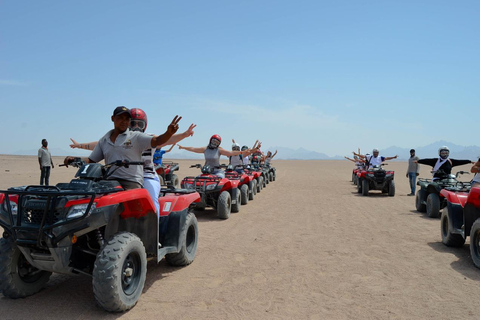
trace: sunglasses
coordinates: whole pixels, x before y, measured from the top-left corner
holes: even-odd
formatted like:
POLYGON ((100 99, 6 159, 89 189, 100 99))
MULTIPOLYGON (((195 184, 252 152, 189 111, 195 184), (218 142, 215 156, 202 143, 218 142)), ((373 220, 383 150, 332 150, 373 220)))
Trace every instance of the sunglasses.
POLYGON ((236 151, 240 151, 240 148, 238 147, 233 147, 232 150, 236 151))
POLYGON ((146 126, 145 121, 141 120, 131 120, 130 124, 130 128, 131 126, 132 128, 136 126, 143 130, 146 126))

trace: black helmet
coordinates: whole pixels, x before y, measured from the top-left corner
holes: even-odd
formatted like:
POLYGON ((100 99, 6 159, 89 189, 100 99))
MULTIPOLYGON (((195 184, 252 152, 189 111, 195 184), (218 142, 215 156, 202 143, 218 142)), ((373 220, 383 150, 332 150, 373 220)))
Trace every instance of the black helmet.
POLYGON ((241 151, 244 151, 248 149, 248 146, 244 145, 243 147, 242 145, 241 151))

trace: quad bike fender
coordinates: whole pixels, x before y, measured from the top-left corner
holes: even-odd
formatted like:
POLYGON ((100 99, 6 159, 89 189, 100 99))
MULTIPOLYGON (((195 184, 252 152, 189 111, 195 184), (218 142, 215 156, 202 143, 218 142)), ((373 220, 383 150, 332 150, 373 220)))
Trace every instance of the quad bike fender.
POLYGON ((427 195, 431 193, 434 193, 439 194, 442 189, 438 184, 434 183, 429 183, 426 187, 426 189, 427 195))
POLYGON ((465 223, 464 221, 465 236, 469 236, 472 227, 474 222, 478 219, 480 218, 480 207, 474 205, 474 204, 470 203, 466 203, 464 209, 464 217, 465 223))
POLYGON ((460 204, 452 203, 447 201, 447 206, 448 208, 447 213, 449 216, 450 221, 452 222, 450 226, 449 224, 449 229, 450 229, 452 233, 459 233, 455 230, 460 230, 464 224, 464 219, 463 208, 460 204))
POLYGON ((105 206, 113 205, 121 203, 123 204, 123 210, 120 214, 123 219, 126 219, 131 217, 138 218, 146 216, 148 213, 155 212, 155 207, 151 198, 147 190, 142 188, 143 189, 136 189, 119 192, 101 197, 97 202, 97 208, 105 206))
POLYGON ((470 193, 469 191, 468 196, 467 203, 469 203, 478 208, 480 208, 480 188, 478 187, 473 187, 475 188, 471 188, 470 193))
POLYGON ((220 192, 220 193, 224 191, 228 191, 234 188, 238 188, 240 181, 238 180, 230 180, 226 179, 225 183, 224 183, 220 192))
POLYGON ((180 251, 181 242, 180 235, 182 227, 185 223, 189 210, 190 209, 186 208, 184 210, 172 212, 167 216, 161 217, 160 232, 160 236, 159 240, 163 247, 171 247, 176 248, 172 251, 170 248, 170 252, 165 252, 167 253, 180 251))
POLYGON ((468 193, 466 192, 455 192, 444 189, 443 188, 440 192, 441 197, 442 196, 449 202, 460 205, 464 207, 468 197, 468 193))
POLYGON ((160 210, 160 216, 164 216, 168 215, 172 212, 176 212, 185 210, 189 208, 193 203, 199 203, 201 200, 200 194, 198 192, 194 192, 194 193, 178 195, 172 194, 167 194, 164 196, 159 198, 160 210))

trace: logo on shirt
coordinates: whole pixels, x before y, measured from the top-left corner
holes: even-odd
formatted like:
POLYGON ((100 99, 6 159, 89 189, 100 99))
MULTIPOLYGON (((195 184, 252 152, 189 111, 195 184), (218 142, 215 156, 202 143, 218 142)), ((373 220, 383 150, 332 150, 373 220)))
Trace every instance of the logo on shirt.
POLYGON ((123 148, 127 149, 131 149, 133 147, 132 144, 131 140, 127 139, 123 144, 123 148))

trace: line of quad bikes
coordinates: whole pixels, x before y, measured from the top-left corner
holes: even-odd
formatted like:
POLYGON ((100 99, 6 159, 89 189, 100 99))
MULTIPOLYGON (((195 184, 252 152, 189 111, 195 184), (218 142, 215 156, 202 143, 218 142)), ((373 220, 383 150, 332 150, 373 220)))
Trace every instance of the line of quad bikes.
MULTIPOLYGON (((471 188, 471 182, 458 181, 459 176, 469 172, 459 171, 455 175, 436 172, 442 177, 436 180, 421 178, 416 183, 420 187, 416 194, 415 201, 416 210, 423 213, 432 218, 440 218, 442 244, 451 247, 461 247, 465 244, 466 238, 470 236, 470 252, 473 264, 480 269, 480 187, 471 188)), ((369 169, 357 168, 352 171, 352 181, 357 187, 357 192, 367 197, 370 190, 379 190, 393 197, 395 193, 394 172, 385 170, 381 165, 369 169)))
POLYGON ((104 165, 96 163, 87 165, 78 158, 71 165, 78 168, 75 178, 69 182, 50 186, 31 185, 0 190, 0 225, 4 230, 0 243, 0 291, 7 298, 22 298, 32 295, 44 288, 53 272, 65 274, 91 276, 95 300, 104 309, 111 312, 121 312, 132 308, 137 302, 143 290, 148 260, 160 261, 164 258, 172 266, 187 266, 195 259, 198 242, 198 226, 195 211, 210 207, 214 208, 219 219, 228 219, 231 212, 239 212, 242 206, 253 200, 260 191, 276 179, 276 171, 274 167, 258 165, 254 166, 240 166, 244 173, 239 173, 230 166, 220 166, 225 169, 225 179, 211 174, 215 168, 196 164, 192 166, 202 169, 201 175, 185 177, 181 182, 175 173, 179 168, 178 163, 166 162, 156 169, 163 185, 159 196, 160 212, 158 216, 153 203, 146 189, 124 190, 117 181, 107 179, 117 168, 144 164, 140 162, 116 162, 104 165))

